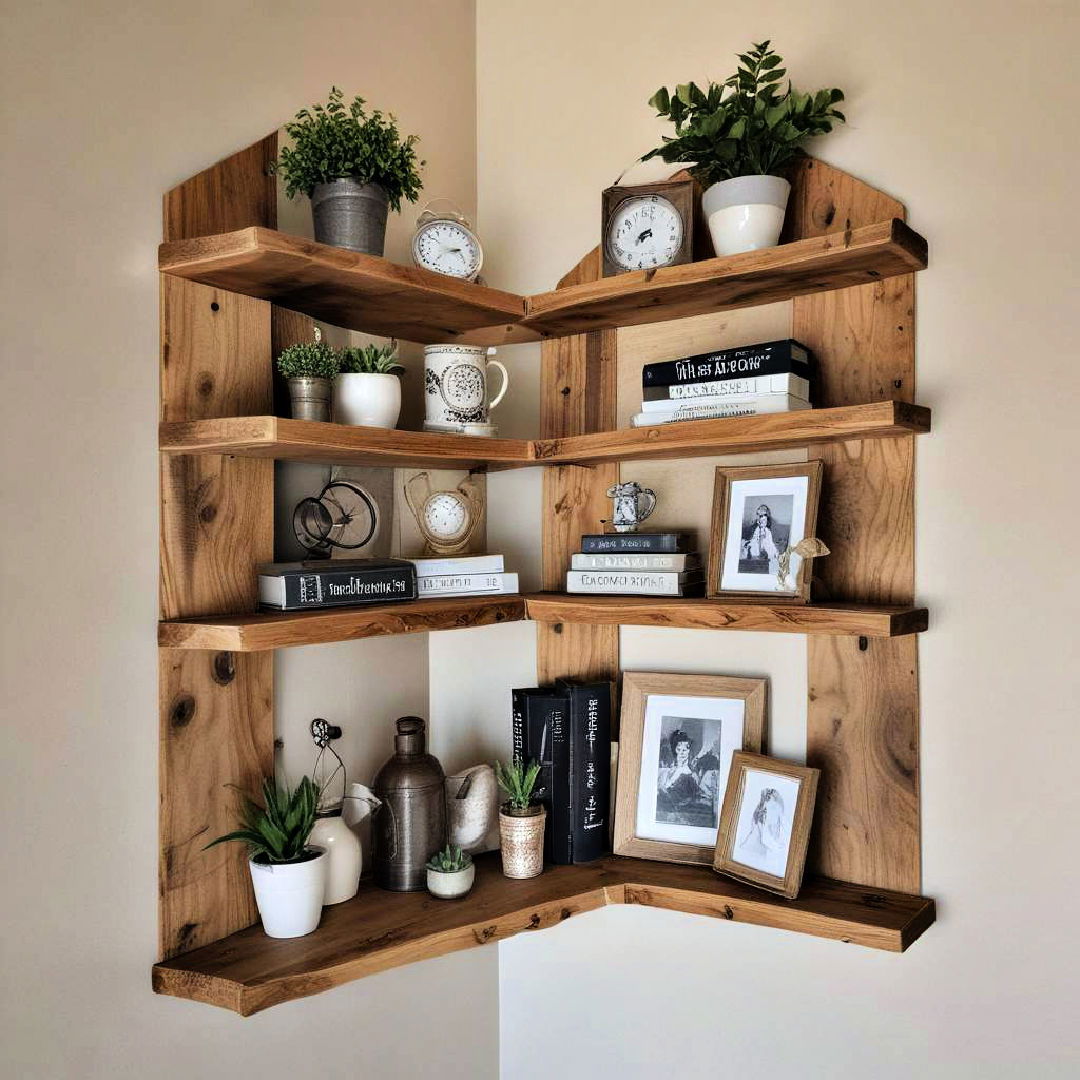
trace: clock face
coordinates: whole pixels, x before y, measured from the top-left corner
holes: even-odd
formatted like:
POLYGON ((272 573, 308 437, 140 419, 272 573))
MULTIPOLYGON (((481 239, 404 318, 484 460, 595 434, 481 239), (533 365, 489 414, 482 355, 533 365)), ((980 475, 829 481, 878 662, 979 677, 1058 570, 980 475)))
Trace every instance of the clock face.
POLYGON ((443 219, 430 222, 419 229, 413 238, 413 256, 416 264, 426 269, 446 275, 464 279, 472 279, 479 272, 482 261, 482 251, 478 240, 472 232, 457 222, 443 219))
POLYGON ((468 511, 462 498, 450 492, 441 492, 430 497, 424 506, 423 515, 424 524, 430 533, 439 540, 451 540, 457 538, 465 531, 469 521, 468 511))
POLYGON ((663 196, 653 194, 628 198, 617 206, 610 218, 605 242, 609 259, 622 270, 650 269, 668 265, 676 258, 683 241, 683 221, 675 206, 663 196))

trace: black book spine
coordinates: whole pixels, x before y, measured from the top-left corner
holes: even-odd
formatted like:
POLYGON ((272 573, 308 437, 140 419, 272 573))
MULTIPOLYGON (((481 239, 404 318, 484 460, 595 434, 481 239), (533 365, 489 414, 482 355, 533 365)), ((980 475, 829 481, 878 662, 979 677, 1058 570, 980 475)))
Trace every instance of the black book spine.
POLYGON ((281 610, 291 610, 343 606, 399 600, 412 600, 417 598, 417 588, 415 567, 404 566, 368 571, 355 571, 341 572, 318 570, 270 575, 278 577, 283 581, 285 590, 284 604, 281 610))
POLYGON ((525 706, 527 695, 527 691, 523 689, 512 689, 512 752, 513 760, 517 762, 525 762, 525 706))
POLYGON ((525 694, 525 763, 537 762, 541 767, 533 791, 533 801, 545 807, 547 814, 545 825, 544 857, 546 862, 551 862, 552 846, 552 724, 553 702, 552 695, 535 690, 525 694))
POLYGON ((572 747, 571 804, 573 839, 573 863, 583 863, 598 859, 609 851, 609 820, 611 732, 611 687, 609 683, 578 684, 569 682, 564 684, 570 698, 571 736, 572 747))
POLYGON ((559 865, 570 865, 574 860, 571 791, 572 762, 571 757, 571 731, 570 700, 567 694, 559 694, 552 702, 550 718, 552 764, 551 773, 551 798, 545 832, 545 848, 550 850, 550 861, 559 865))
POLYGON ((683 534, 671 533, 626 533, 624 534, 591 534, 582 536, 582 553, 638 552, 653 553, 675 553, 685 549, 683 534))
POLYGON ((643 365, 642 374, 642 389, 679 384, 788 373, 809 379, 812 371, 812 356, 805 347, 793 340, 785 340, 697 355, 678 360, 643 365))

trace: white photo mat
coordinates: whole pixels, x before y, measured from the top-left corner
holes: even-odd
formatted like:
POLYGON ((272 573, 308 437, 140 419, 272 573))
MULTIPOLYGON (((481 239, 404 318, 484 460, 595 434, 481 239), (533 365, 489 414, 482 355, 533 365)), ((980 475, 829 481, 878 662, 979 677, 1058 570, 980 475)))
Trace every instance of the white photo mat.
POLYGON ((782 879, 786 874, 794 819, 801 783, 799 779, 750 767, 745 773, 730 861, 782 879), (754 822, 755 814, 762 805, 764 821, 754 822), (762 794, 768 790, 775 794, 762 803, 762 794))
MULTIPOLYGON (((792 516, 788 546, 794 547, 805 535, 809 479, 805 476, 795 475, 786 477, 735 480, 731 482, 724 549, 724 559, 720 576, 719 589, 728 591, 774 593, 781 595, 795 595, 796 589, 779 591, 775 575, 749 574, 739 572, 745 505, 748 499, 755 502, 767 501, 769 495, 792 495, 792 516)), ((792 553, 788 577, 791 582, 798 582, 801 557, 792 553)))

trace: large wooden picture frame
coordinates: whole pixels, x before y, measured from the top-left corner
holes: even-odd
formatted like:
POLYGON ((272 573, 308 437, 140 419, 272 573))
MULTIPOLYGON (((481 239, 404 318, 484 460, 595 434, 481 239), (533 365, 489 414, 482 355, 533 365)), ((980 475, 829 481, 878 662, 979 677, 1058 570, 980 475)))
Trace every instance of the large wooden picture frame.
POLYGON ((792 899, 797 897, 802 881, 820 770, 753 753, 740 752, 733 755, 722 811, 713 864, 715 871, 792 899))
POLYGON ((764 749, 768 680, 722 676, 629 672, 623 675, 619 757, 614 832, 614 852, 619 855, 708 866, 713 862, 721 806, 728 775, 727 761, 735 751, 764 749), (679 754, 685 756, 685 767, 676 776, 679 754), (686 699, 685 707, 678 705, 676 699, 686 699))
MULTIPOLYGON (((743 601, 802 603, 809 603, 812 560, 792 554, 791 589, 780 589, 776 569, 776 554, 782 554, 795 532, 798 540, 815 536, 822 481, 823 467, 819 460, 804 463, 736 468, 720 467, 716 468, 707 569, 706 595, 711 598, 738 598, 743 601), (785 500, 788 507, 787 535, 774 541, 780 527, 768 516, 767 532, 769 549, 756 551, 757 560, 766 569, 737 575, 742 584, 753 577, 761 577, 761 589, 724 585, 725 575, 732 560, 729 556, 734 527, 730 520, 732 512, 742 514, 744 504, 748 506, 752 498, 767 509, 770 501, 785 500), (805 493, 788 494, 784 490, 786 480, 805 478, 805 493), (760 482, 762 494, 746 492, 744 497, 738 494, 743 482, 760 482)), ((742 566, 744 560, 740 556, 737 565, 742 566)))

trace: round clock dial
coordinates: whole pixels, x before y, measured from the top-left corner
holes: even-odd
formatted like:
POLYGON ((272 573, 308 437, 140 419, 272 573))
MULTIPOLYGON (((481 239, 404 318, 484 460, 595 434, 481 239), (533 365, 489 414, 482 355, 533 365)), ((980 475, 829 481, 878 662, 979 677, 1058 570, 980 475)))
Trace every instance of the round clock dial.
POLYGON ((618 205, 611 217, 605 242, 609 259, 623 270, 650 269, 671 264, 676 257, 683 242, 683 221, 675 206, 666 198, 656 194, 629 198, 618 205))
POLYGON ((463 499, 453 493, 441 492, 432 496, 426 503, 423 510, 423 521, 428 531, 439 540, 452 540, 462 535, 469 524, 469 513, 463 499))
POLYGON ((467 227, 453 220, 438 219, 422 226, 416 233, 413 240, 413 257, 418 266, 449 276, 465 279, 472 279, 478 274, 482 264, 482 250, 478 239, 467 227))

